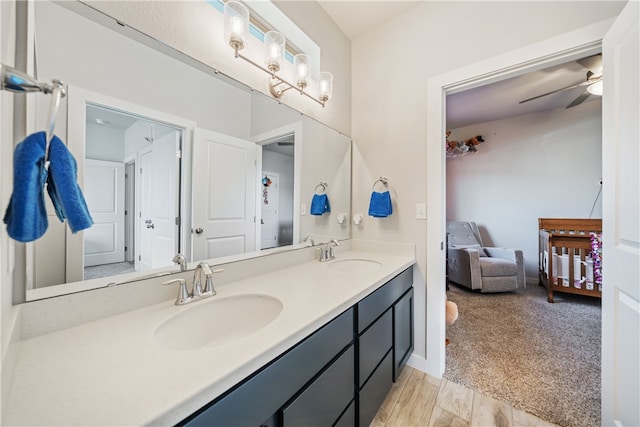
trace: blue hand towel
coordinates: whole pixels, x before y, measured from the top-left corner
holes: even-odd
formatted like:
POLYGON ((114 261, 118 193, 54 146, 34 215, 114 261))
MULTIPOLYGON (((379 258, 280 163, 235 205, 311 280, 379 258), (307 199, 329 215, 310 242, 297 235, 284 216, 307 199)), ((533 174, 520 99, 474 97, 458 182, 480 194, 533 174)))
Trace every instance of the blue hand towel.
POLYGON ((382 193, 373 191, 370 200, 370 204, 368 214, 374 217, 386 217, 392 214, 392 206, 391 197, 389 191, 382 192, 382 193))
POLYGON ((85 199, 77 182, 77 165, 76 161, 65 145, 58 137, 54 136, 50 144, 49 153, 49 171, 47 179, 47 191, 52 201, 58 218, 62 222, 66 219, 69 226, 73 233, 89 228, 93 223, 85 199))
POLYGON ((48 224, 44 196, 44 186, 47 176, 47 172, 44 166, 45 140, 45 132, 40 132, 28 136, 16 146, 14 154, 13 182, 14 188, 4 218, 4 222, 7 226, 7 232, 12 239, 22 242, 29 242, 39 238, 47 231, 48 224))
POLYGON ((330 212, 330 206, 327 194, 314 194, 311 202, 310 213, 312 215, 322 215, 330 212))

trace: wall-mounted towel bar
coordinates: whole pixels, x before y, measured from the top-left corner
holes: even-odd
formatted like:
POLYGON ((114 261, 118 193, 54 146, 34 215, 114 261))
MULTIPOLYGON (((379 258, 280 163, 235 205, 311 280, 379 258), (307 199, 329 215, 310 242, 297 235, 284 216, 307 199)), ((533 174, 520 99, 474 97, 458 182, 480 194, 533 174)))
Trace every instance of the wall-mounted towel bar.
POLYGON ((325 182, 321 182, 315 187, 314 192, 316 194, 322 194, 326 193, 326 188, 327 190, 328 184, 325 182), (317 191, 320 190, 320 192, 317 191))
POLYGON ((24 73, 6 65, 0 63, 0 89, 18 93, 40 92, 52 95, 50 103, 47 124, 45 157, 45 161, 48 161, 49 155, 49 146, 54 134, 56 117, 59 106, 62 97, 66 96, 66 92, 62 81, 55 79, 52 80, 51 84, 43 83, 24 73))
POLYGON ((379 179, 375 181, 371 189, 375 191, 375 188, 378 183, 382 183, 387 190, 388 186, 388 182, 387 178, 383 177, 380 177, 379 179))

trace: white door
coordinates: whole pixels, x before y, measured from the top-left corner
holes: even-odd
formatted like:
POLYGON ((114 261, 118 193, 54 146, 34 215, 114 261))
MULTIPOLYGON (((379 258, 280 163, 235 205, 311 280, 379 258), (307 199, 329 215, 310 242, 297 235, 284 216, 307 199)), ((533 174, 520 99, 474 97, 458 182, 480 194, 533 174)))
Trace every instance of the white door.
POLYGON ((89 159, 85 159, 84 184, 84 192, 89 211, 95 224, 84 232, 84 267, 124 261, 124 174, 124 164, 115 162, 89 159))
POLYGON ((143 271, 154 268, 172 265, 171 261, 177 252, 177 235, 178 227, 176 223, 177 195, 177 165, 178 161, 176 153, 179 148, 179 132, 172 132, 162 137, 156 139, 150 147, 140 152, 138 175, 140 194, 139 200, 140 206, 137 222, 140 232, 138 258, 138 270, 143 271))
POLYGON ((193 260, 199 260, 243 253, 255 250, 256 183, 258 178, 256 169, 257 147, 255 143, 197 128, 194 133, 193 169, 193 260))
POLYGON ((602 267, 603 289, 602 312, 602 425, 621 426, 640 426, 640 206, 640 84, 639 2, 629 1, 603 40, 603 65, 604 81, 603 114, 603 253, 602 267))
POLYGON ((279 197, 279 174, 270 172, 263 171, 261 176, 263 180, 267 178, 271 184, 267 185, 261 184, 261 189, 262 193, 260 198, 261 206, 261 249, 273 248, 278 246, 278 231, 279 219, 278 215, 279 197))

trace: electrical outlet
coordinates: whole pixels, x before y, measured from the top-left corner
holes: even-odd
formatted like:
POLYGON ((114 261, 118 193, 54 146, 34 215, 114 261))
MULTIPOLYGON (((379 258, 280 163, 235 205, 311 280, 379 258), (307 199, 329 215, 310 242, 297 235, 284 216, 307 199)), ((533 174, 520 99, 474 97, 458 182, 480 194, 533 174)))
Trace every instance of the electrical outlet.
POLYGON ((417 203, 416 206, 416 219, 426 219, 426 203, 417 203))

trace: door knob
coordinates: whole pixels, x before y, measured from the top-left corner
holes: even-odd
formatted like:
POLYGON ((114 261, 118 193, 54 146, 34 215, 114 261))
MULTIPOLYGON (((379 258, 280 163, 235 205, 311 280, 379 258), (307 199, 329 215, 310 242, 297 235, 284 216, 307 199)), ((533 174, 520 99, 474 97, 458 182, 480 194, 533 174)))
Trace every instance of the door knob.
POLYGON ((155 228, 154 224, 150 223, 147 223, 146 228, 149 229, 153 229, 155 228))
POLYGON ((203 229, 199 227, 195 229, 195 233, 198 234, 198 235, 203 233, 203 229))

